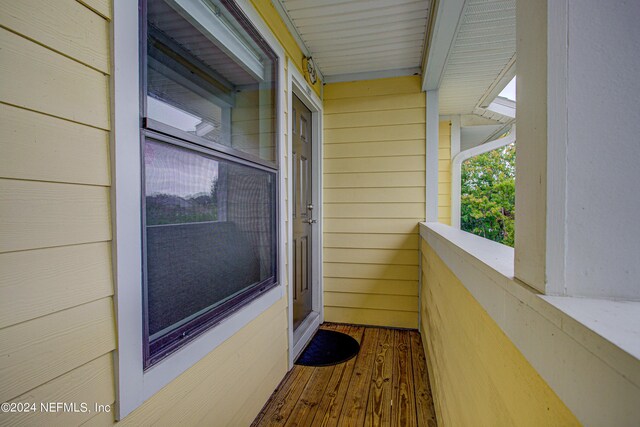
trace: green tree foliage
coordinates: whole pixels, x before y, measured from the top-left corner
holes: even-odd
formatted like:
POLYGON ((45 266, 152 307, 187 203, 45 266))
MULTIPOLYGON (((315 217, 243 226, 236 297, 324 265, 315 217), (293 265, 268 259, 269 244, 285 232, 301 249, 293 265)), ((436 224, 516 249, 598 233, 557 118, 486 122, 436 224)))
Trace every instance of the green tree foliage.
POLYGON ((482 154, 472 158, 463 163, 461 178, 461 229, 492 240, 513 247, 514 243, 515 187, 515 144, 507 146, 482 154))

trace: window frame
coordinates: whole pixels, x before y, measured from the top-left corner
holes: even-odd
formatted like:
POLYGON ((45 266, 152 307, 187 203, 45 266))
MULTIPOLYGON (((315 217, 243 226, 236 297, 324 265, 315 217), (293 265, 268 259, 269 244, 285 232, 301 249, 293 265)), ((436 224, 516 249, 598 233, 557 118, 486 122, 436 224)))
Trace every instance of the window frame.
MULTIPOLYGON (((117 347, 114 352, 116 384, 116 419, 122 419, 163 388, 272 306, 282 301, 284 293, 286 229, 281 226, 282 216, 277 220, 277 285, 265 292, 147 370, 143 369, 142 260, 142 164, 141 140, 144 131, 140 117, 140 96, 130 96, 141 92, 140 63, 141 43, 146 43, 140 36, 140 14, 144 12, 139 3, 128 0, 114 0, 111 24, 112 49, 111 96, 112 127, 110 144, 112 176, 111 199, 113 240, 112 251, 117 339, 117 347)), ((284 156, 285 68, 285 51, 248 0, 236 0, 237 5, 251 24, 275 53, 278 59, 277 64, 276 134, 277 160, 279 165, 285 165, 284 156)), ((287 212, 283 196, 286 191, 282 174, 277 173, 276 194, 276 209, 280 212, 287 212)))

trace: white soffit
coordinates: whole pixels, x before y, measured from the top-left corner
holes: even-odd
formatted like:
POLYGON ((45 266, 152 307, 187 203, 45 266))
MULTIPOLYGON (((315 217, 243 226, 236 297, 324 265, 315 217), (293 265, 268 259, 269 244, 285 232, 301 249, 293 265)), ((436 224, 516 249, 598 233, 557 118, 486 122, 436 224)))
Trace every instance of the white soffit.
POLYGON ((515 17, 515 0, 467 0, 460 24, 449 54, 439 89, 440 114, 472 114, 478 102, 492 89, 492 85, 505 73, 512 63, 516 50, 515 17))
POLYGON ((317 66, 329 81, 334 76, 387 72, 394 70, 402 70, 406 74, 420 70, 431 0, 272 0, 280 2, 312 55, 317 66))

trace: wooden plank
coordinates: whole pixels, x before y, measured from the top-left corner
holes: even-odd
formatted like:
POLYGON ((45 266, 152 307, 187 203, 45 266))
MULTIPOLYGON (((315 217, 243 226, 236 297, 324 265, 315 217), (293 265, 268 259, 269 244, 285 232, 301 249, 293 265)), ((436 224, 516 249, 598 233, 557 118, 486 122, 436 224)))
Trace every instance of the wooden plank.
POLYGON ((397 234, 379 234, 329 233, 324 233, 323 238, 323 244, 325 248, 333 247, 334 248, 367 248, 390 249, 414 249, 418 247, 419 236, 416 234, 407 235, 397 234))
POLYGON ((417 313, 418 309, 418 300, 417 296, 390 295, 383 295, 339 292, 337 293, 325 291, 324 296, 324 302, 325 306, 352 308, 386 310, 413 312, 417 313))
MULTIPOLYGON (((323 206, 323 214, 325 218, 410 218, 414 219, 418 222, 424 220, 425 207, 424 203, 418 203, 402 202, 400 203, 382 203, 378 204, 364 203, 325 203, 323 206)), ((326 175, 325 178, 330 177, 335 175, 326 175)))
POLYGON ((109 155, 109 133, 102 130, 3 104, 0 104, 0 177, 9 178, 99 185, 110 186, 109 155))
POLYGON ((333 83, 325 85, 324 92, 324 99, 337 99, 358 97, 373 96, 396 94, 417 93, 421 93, 420 79, 419 76, 407 76, 403 77, 397 77, 369 80, 365 80, 354 82, 349 82, 333 83))
POLYGON ((338 424, 341 426, 363 426, 365 418, 369 391, 369 385, 371 380, 373 365, 375 360, 378 335, 379 330, 374 328, 365 329, 353 373, 351 377, 338 424))
POLYGON ((323 225, 325 231, 339 233, 339 232, 354 233, 399 233, 406 234, 418 232, 418 222, 414 219, 395 219, 363 218, 325 218, 323 225))
POLYGON ((419 332, 411 331, 410 334, 411 356, 413 364, 413 370, 415 389, 416 409, 418 424, 430 427, 437 427, 436 417, 429 379, 429 373, 427 367, 426 359, 419 332))
POLYGON ((96 13, 105 18, 111 20, 111 0, 76 0, 80 3, 84 5, 96 13))
POLYGON ((328 144, 323 147, 325 159, 342 158, 374 157, 387 156, 425 155, 425 140, 416 139, 414 140, 384 141, 376 142, 340 143, 328 144))
POLYGON ((0 252, 13 251, 110 240, 111 236, 109 215, 109 188, 103 187, 0 179, 0 252))
POLYGON ((108 76, 19 36, 4 29, 0 29, 0 45, 4 46, 0 52, 0 71, 4 83, 0 85, 0 101, 102 129, 109 130, 109 81, 108 76))
POLYGON ((357 112, 338 114, 333 114, 329 115, 324 118, 324 129, 330 129, 362 127, 374 126, 401 125, 413 123, 419 123, 424 124, 426 120, 425 108, 406 108, 397 110, 379 111, 357 112))
POLYGON ((373 369, 372 379, 370 388, 365 421, 365 425, 378 426, 387 426, 391 424, 392 408, 392 379, 394 355, 394 332, 389 329, 381 329, 379 333, 373 369))
POLYGON ((394 331, 394 348, 393 387, 393 417, 391 425, 400 426, 417 426, 414 382, 412 368, 411 349, 409 337, 407 331, 394 331))
POLYGON ((325 203, 385 203, 408 202, 416 203, 425 201, 425 194, 424 187, 411 187, 407 188, 380 188, 332 189, 325 189, 323 197, 325 203))
POLYGON ((324 112, 326 118, 328 115, 345 113, 371 111, 383 111, 400 109, 405 108, 425 108, 425 97, 424 93, 412 93, 408 94, 396 94, 384 95, 372 97, 371 96, 336 99, 324 99, 324 112))
POLYGON ((407 328, 417 328, 418 322, 417 313, 396 311, 337 307, 325 306, 325 318, 329 321, 344 323, 351 323, 363 325, 372 325, 388 327, 407 328))
POLYGON ((324 292, 348 292, 387 295, 395 295, 418 296, 418 281, 399 281, 375 279, 343 278, 333 278, 325 277, 323 283, 324 292))
POLYGON ((324 275, 327 277, 365 278, 396 280, 408 280, 415 281, 418 277, 418 266, 390 265, 366 264, 334 263, 328 262, 324 264, 324 275))
POLYGON ((115 349, 115 336, 112 298, 108 297, 83 305, 8 327, 0 330, 0 375, 3 385, 0 391, 0 401, 7 401, 47 382, 115 349))
MULTIPOLYGON (((322 427, 337 426, 344 402, 344 400, 357 358, 352 358, 346 362, 335 366, 335 368, 325 390, 325 394, 320 401, 313 421, 310 425, 322 427)), ((364 328, 355 326, 337 325, 335 330, 340 332, 349 334, 360 342, 361 341, 364 328)))
POLYGON ((0 254, 0 328, 5 327, 113 295, 110 243, 97 243, 0 254))
POLYGON ((290 371, 288 380, 279 389, 278 395, 277 393, 269 406, 262 416, 262 420, 259 425, 272 426, 281 426, 285 424, 293 409, 296 405, 310 378, 315 368, 298 365, 294 365, 293 369, 290 371))
MULTIPOLYGON (((370 172, 419 172, 425 170, 425 161, 424 156, 397 156, 393 157, 375 157, 353 158, 327 159, 324 162, 324 174, 335 173, 344 173, 353 172, 357 173, 370 172)), ((425 183, 420 183, 423 187, 425 183)))
POLYGON ((287 426, 296 426, 305 427, 313 424, 311 424, 317 412, 319 403, 320 403, 329 384, 329 381, 332 375, 336 365, 327 367, 315 367, 311 377, 285 424, 287 426))
POLYGON ((367 263, 377 264, 398 265, 418 265, 418 250, 400 250, 378 249, 354 249, 332 248, 326 248, 323 252, 323 261, 328 262, 367 263))
POLYGON ((325 174, 323 180, 324 188, 371 188, 424 187, 425 173, 421 172, 380 172, 358 173, 350 172, 325 174))
POLYGON ((18 2, 9 0, 1 0, 0 5, 0 25, 91 67, 96 69, 105 74, 109 74, 109 23, 104 19, 74 0, 57 0, 53 2, 43 2, 39 0, 22 0, 18 2))
POLYGON ((27 412, 1 415, 12 425, 18 426, 39 425, 79 425, 87 421, 96 414, 93 404, 108 405, 111 409, 110 420, 113 420, 115 393, 113 381, 114 375, 112 354, 107 353, 14 399, 11 401, 19 403, 36 403, 38 410, 34 412, 27 412), (41 402, 56 402, 77 403, 84 402, 88 404, 89 412, 80 412, 64 411, 49 413, 41 411, 39 406, 41 402))
POLYGON ((323 143, 326 144, 342 143, 365 142, 388 141, 424 139, 426 136, 425 124, 403 124, 401 125, 379 126, 372 126, 365 128, 325 129, 323 143))

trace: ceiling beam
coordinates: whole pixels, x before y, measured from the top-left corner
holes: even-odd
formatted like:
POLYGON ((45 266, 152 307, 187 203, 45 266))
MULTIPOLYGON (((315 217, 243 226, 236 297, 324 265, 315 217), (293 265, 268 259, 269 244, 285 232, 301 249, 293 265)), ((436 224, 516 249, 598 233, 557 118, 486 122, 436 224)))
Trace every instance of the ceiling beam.
POLYGON ((434 11, 434 16, 431 23, 431 31, 427 32, 429 39, 426 44, 427 48, 424 62, 422 67, 423 71, 422 90, 425 91, 435 90, 439 88, 451 48, 456 37, 462 16, 463 16, 466 0, 439 0, 434 11))

